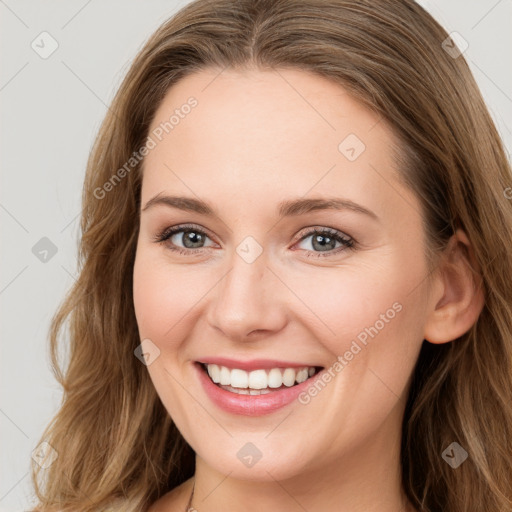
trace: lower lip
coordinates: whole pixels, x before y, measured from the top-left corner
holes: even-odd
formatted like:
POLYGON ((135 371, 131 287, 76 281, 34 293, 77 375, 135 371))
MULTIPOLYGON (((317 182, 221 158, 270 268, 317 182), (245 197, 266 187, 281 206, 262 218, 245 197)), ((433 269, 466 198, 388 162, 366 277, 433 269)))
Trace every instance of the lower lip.
POLYGON ((201 383, 206 393, 212 401, 219 407, 228 413, 250 416, 259 416, 271 413, 284 407, 294 401, 298 396, 302 392, 309 387, 320 374, 320 372, 303 382, 292 387, 259 395, 243 395, 224 390, 213 382, 199 363, 194 363, 197 372, 201 383))

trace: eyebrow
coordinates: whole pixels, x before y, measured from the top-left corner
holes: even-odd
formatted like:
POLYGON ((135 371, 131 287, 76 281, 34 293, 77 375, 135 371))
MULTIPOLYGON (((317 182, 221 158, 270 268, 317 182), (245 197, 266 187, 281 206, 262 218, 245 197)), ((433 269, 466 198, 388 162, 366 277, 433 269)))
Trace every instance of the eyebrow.
MULTIPOLYGON (((334 198, 298 198, 300 199, 286 200, 278 203, 278 214, 280 218, 294 216, 304 215, 313 211, 324 210, 336 210, 340 211, 347 210, 366 215, 378 221, 379 217, 372 211, 348 199, 334 198)), ((206 202, 195 198, 180 196, 173 196, 158 194, 149 200, 142 209, 143 212, 157 205, 163 205, 185 211, 192 212, 207 216, 218 216, 213 208, 206 202)))

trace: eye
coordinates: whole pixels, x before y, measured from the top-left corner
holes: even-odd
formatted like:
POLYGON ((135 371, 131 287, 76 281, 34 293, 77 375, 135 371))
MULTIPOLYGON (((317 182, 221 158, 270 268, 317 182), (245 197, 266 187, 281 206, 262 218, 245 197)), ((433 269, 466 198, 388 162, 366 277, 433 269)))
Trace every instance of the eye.
POLYGON ((209 237, 203 230, 194 225, 179 225, 167 229, 155 236, 154 241, 160 243, 165 243, 170 250, 178 252, 181 254, 190 254, 196 252, 201 252, 202 249, 206 247, 204 244, 209 237), (180 242, 184 245, 180 247, 178 242, 180 242))
MULTIPOLYGON (((184 255, 192 255, 200 253, 209 246, 204 244, 210 238, 205 231, 194 225, 179 225, 165 229, 154 237, 154 241, 158 243, 164 243, 170 251, 174 251, 184 255)), ((311 236, 310 249, 306 248, 306 257, 323 257, 332 256, 346 249, 355 249, 355 240, 339 231, 329 228, 315 228, 303 233, 299 243, 303 243, 311 236)))
POLYGON ((329 228, 319 228, 308 231, 303 235, 300 241, 303 243, 306 240, 311 237, 311 241, 307 244, 313 249, 307 249, 306 257, 325 257, 332 256, 347 249, 353 250, 355 246, 355 241, 350 237, 336 230, 329 228), (320 253, 312 254, 317 251, 320 253), (339 244, 338 248, 335 244, 339 244))

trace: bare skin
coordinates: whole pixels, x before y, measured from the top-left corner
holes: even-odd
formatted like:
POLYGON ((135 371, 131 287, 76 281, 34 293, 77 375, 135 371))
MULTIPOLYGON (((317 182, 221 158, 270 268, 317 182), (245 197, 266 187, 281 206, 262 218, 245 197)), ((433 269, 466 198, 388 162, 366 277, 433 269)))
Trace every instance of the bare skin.
POLYGON ((174 489, 167 493, 149 508, 148 512, 181 512, 185 511, 193 488, 194 479, 190 478, 174 489))
MULTIPOLYGON (((134 303, 141 340, 149 338, 160 353, 147 370, 164 405, 196 455, 194 507, 199 512, 282 510, 290 512, 414 512, 402 491, 400 471, 401 423, 412 371, 424 338, 433 343, 449 343, 469 329, 482 309, 483 295, 476 289, 463 247, 471 248, 463 231, 457 232, 436 272, 429 274, 425 254, 425 242, 418 198, 399 181, 391 150, 395 140, 391 127, 348 95, 339 85, 300 70, 225 72, 204 70, 182 79, 169 90, 152 123, 150 133, 193 95, 199 103, 147 155, 144 166, 141 221, 134 272, 134 303), (330 369, 341 355, 346 363, 327 386, 306 404, 295 402, 269 414, 253 418, 224 411, 209 399, 197 377, 193 362, 215 354, 245 361, 258 358, 290 360, 330 369), (280 219, 276 210, 283 199, 342 197, 372 212, 320 209, 280 219), (208 202, 218 215, 212 217, 159 204, 144 208, 151 199, 161 195, 183 196, 208 202), (190 223, 207 235, 200 250, 185 246, 183 230, 162 243, 154 240, 166 228, 190 223), (324 250, 313 242, 312 230, 333 229, 356 242, 352 248, 340 241, 324 250), (261 246, 262 254, 249 265, 235 250, 249 235, 261 246), (249 442, 257 446, 263 457, 250 468, 241 463, 236 453, 249 442), (354 355, 354 344, 371 325, 378 331, 354 355)), ((192 488, 192 478, 157 501, 149 512, 184 511, 192 488)))

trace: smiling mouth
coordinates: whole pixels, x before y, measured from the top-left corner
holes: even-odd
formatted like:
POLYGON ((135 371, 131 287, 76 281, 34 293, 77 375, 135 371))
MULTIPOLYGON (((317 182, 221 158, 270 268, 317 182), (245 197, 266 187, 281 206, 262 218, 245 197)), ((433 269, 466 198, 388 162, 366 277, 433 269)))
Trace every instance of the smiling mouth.
POLYGON ((324 368, 323 367, 313 366, 308 366, 293 368, 281 368, 259 369, 248 371, 215 364, 198 363, 202 369, 209 377, 212 382, 220 388, 233 393, 244 395, 259 395, 271 393, 293 387, 313 377, 324 368))

